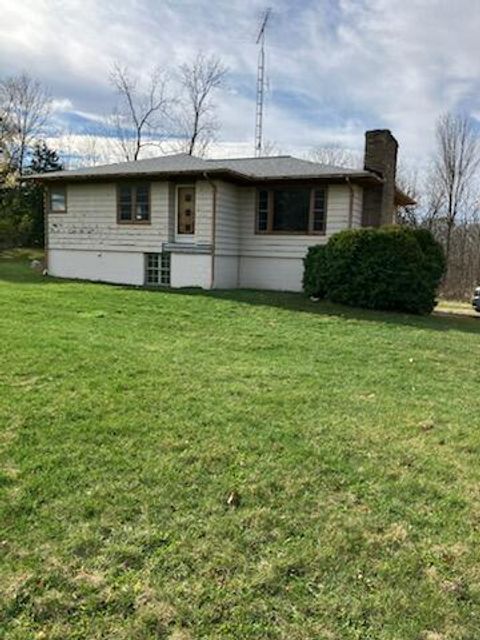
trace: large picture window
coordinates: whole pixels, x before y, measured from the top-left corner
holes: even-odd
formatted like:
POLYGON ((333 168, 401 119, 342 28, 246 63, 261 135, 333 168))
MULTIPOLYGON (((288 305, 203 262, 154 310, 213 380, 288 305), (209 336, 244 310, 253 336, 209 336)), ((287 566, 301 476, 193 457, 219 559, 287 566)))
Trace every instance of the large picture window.
POLYGON ((133 224, 137 223, 141 224, 150 222, 150 186, 147 182, 143 184, 131 184, 119 185, 117 189, 117 219, 119 223, 133 224))
POLYGON ((66 187, 55 186, 57 187, 51 187, 49 191, 48 208, 50 213, 66 213, 67 209, 67 204, 66 187))
POLYGON ((324 188, 279 188, 277 189, 259 189, 257 200, 257 214, 256 229, 257 233, 300 234, 325 234, 326 228, 326 193, 324 188))

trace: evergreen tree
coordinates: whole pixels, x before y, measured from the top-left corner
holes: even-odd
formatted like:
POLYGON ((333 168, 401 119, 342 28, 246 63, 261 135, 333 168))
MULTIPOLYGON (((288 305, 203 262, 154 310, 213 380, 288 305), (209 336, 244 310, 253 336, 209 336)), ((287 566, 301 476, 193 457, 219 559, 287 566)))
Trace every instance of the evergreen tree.
MULTIPOLYGON (((12 165, 4 162, 4 170, 0 167, 0 247, 29 246, 43 247, 44 242, 44 191, 43 187, 21 177, 16 170, 12 170, 12 165)), ((38 141, 33 148, 28 166, 24 172, 25 175, 31 175, 35 173, 43 173, 62 169, 62 165, 56 152, 48 147, 44 141, 38 141)))
MULTIPOLYGON (((33 246, 43 246, 44 242, 44 221, 45 217, 44 194, 44 188, 29 181, 24 188, 24 194, 31 221, 31 228, 29 244, 33 246)), ((52 171, 62 170, 63 166, 56 151, 49 148, 45 141, 41 140, 35 144, 26 174, 46 173, 52 171)))
POLYGON ((47 146, 46 142, 42 140, 35 144, 30 163, 26 173, 45 173, 51 171, 63 170, 63 166, 56 151, 51 149, 47 146))

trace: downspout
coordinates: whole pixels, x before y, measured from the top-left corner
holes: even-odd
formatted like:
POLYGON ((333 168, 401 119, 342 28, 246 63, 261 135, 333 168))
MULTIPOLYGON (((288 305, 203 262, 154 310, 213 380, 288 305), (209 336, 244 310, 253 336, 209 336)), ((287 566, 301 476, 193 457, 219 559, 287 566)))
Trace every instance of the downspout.
POLYGON ((48 187, 42 182, 43 194, 44 226, 44 271, 48 276, 49 262, 49 228, 48 221, 49 209, 48 204, 49 200, 48 193, 48 187))
POLYGON ((349 203, 348 224, 348 228, 351 229, 353 225, 353 210, 354 194, 354 190, 349 177, 345 175, 345 180, 349 189, 350 194, 349 199, 349 203))
POLYGON ((214 285, 215 275, 215 249, 216 227, 216 220, 217 198, 217 186, 211 179, 206 172, 202 172, 205 179, 210 185, 212 189, 213 193, 212 200, 212 214, 211 237, 211 245, 212 249, 211 258, 211 276, 210 289, 213 289, 214 285))

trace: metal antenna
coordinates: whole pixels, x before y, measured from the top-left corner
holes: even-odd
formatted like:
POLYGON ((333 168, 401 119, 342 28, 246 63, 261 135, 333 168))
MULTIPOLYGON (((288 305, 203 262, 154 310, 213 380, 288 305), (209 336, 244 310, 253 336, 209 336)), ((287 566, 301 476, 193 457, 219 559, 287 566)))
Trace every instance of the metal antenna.
POLYGON ((256 42, 256 44, 260 44, 259 56, 258 58, 257 81, 256 108, 255 135, 255 157, 260 156, 262 152, 263 120, 263 106, 265 86, 265 39, 267 23, 271 13, 271 8, 267 8, 264 13, 263 18, 256 42))

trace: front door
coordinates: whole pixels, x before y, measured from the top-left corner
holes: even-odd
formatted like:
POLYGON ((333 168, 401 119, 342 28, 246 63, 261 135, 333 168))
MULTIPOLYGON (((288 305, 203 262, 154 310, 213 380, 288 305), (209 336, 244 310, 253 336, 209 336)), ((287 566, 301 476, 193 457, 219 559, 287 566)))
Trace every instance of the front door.
POLYGON ((177 234, 179 241, 193 239, 195 232, 195 187, 189 186, 185 186, 177 188, 177 234))

